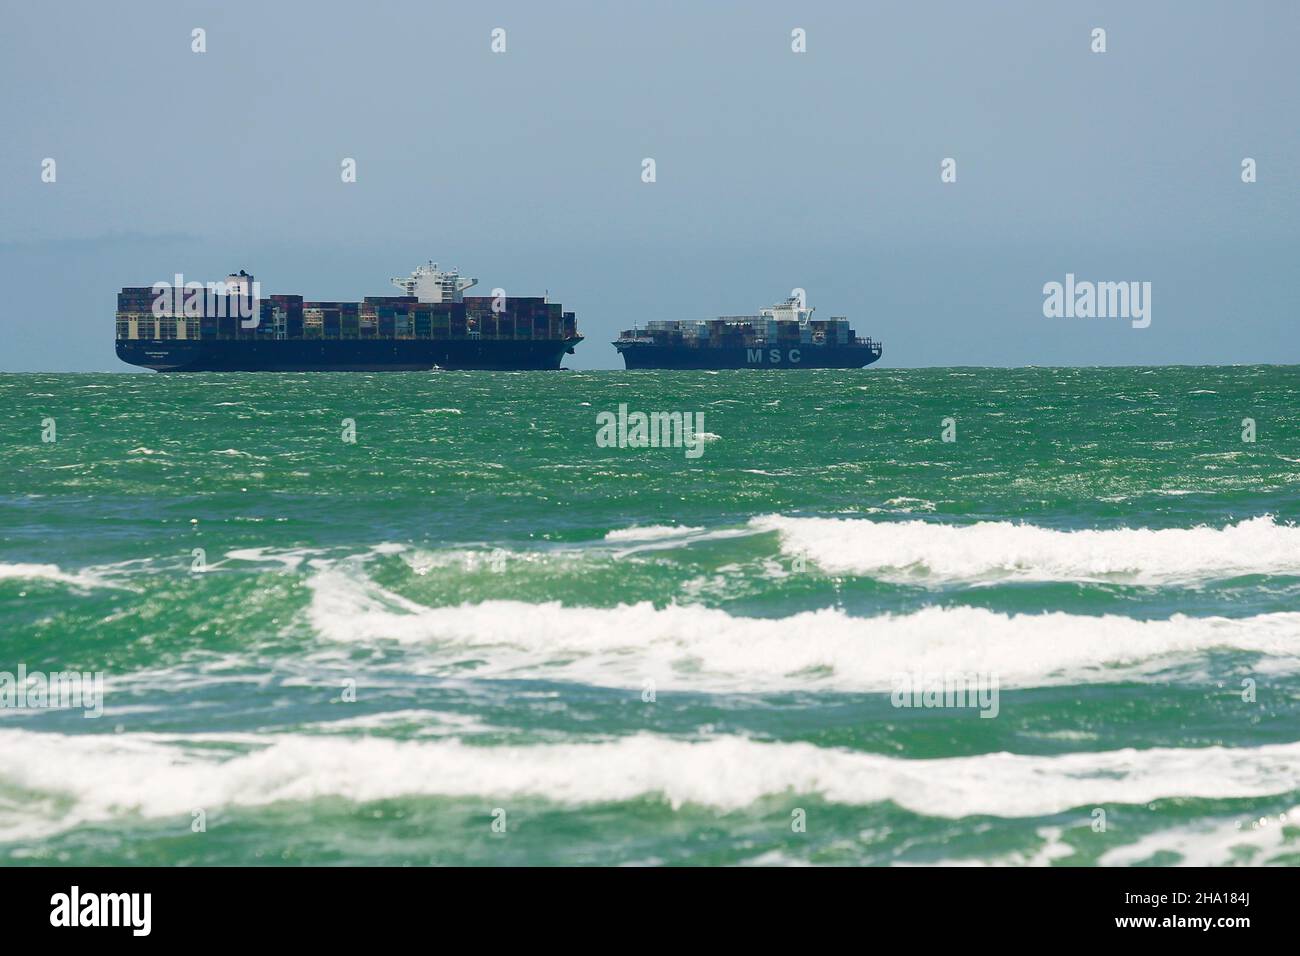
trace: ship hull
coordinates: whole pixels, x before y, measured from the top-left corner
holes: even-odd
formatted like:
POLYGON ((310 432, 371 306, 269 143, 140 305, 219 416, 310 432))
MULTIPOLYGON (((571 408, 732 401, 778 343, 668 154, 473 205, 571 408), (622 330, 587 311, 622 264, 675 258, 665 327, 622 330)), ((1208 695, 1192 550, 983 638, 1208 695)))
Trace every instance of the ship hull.
POLYGON ((789 369, 844 369, 864 367, 878 360, 882 354, 879 348, 866 345, 793 345, 777 347, 673 347, 645 343, 615 345, 622 355, 627 369, 685 369, 708 370, 754 368, 789 369))
POLYGON ((442 340, 279 340, 257 341, 231 340, 117 340, 117 356, 126 363, 165 372, 194 372, 423 371, 438 368, 448 370, 555 370, 581 338, 542 340, 482 340, 464 339, 442 340))

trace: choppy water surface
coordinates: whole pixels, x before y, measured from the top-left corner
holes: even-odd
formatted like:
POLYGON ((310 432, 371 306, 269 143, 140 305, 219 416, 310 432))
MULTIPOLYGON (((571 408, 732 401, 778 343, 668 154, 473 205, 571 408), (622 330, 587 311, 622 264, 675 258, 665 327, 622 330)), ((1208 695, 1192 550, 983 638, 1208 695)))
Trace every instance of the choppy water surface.
POLYGON ((0 859, 7 863, 580 863, 1119 864, 1300 862, 1300 422, 1300 371, 1290 367, 806 372, 294 375, 0 375, 0 672, 104 671, 103 717, 33 707, 0 709, 0 859), (599 447, 596 414, 629 410, 701 412, 708 439, 696 460, 680 449, 599 447), (999 688, 995 718, 974 707, 894 707, 902 676, 972 675, 999 688))

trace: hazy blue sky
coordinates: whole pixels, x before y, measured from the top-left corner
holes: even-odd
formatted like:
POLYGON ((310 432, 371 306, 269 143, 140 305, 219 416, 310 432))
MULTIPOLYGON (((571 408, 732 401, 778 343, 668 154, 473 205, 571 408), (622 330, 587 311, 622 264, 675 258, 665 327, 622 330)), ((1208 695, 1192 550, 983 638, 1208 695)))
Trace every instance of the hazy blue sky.
POLYGON ((883 365, 1297 362, 1300 216, 1300 2, 745 2, 297 3, 243 2, 7 3, 0 41, 0 276, 5 296, 0 370, 125 370, 112 353, 114 292, 173 275, 209 280, 246 267, 271 291, 337 300, 393 292, 386 281, 430 257, 514 294, 550 293, 577 313, 585 341, 571 367, 620 367, 609 340, 636 321, 752 312, 802 286, 820 315, 845 315, 886 344, 883 365), (1070 272, 1082 279, 1152 281, 1152 326, 1137 331, 1121 320, 1044 318, 1042 286, 1070 272), (940 160, 957 159, 957 183, 940 183, 940 160), (1092 27, 1107 29, 1107 53, 1090 52, 1092 27), (1242 157, 1258 161, 1258 182, 1241 183, 1242 157), (342 158, 357 159, 358 182, 340 182, 342 158), (508 53, 490 52, 492 28, 506 29, 508 53), (207 29, 207 53, 191 53, 192 28, 207 29), (57 183, 40 182, 42 158, 57 160, 57 183), (641 182, 642 158, 657 160, 657 183, 641 182), (807 53, 791 52, 793 28, 807 30, 807 53))

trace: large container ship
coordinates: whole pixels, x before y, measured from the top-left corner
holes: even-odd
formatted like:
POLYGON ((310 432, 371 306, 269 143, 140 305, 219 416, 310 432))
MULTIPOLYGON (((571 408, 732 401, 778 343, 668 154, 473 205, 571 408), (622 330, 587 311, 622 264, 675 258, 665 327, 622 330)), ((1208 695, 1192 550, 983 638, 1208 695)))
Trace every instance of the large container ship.
POLYGON ((625 330, 613 344, 622 355, 627 369, 845 368, 861 368, 880 359, 883 347, 873 339, 858 337, 846 319, 812 320, 813 309, 794 295, 784 302, 749 316, 724 316, 710 321, 660 320, 649 321, 645 329, 625 330))
POLYGON ((413 371, 434 369, 515 370, 555 369, 583 338, 576 330, 575 315, 544 297, 464 296, 477 281, 431 262, 406 276, 391 280, 405 294, 364 298, 362 302, 305 301, 301 295, 258 296, 254 277, 242 271, 220 283, 159 283, 151 287, 124 287, 119 294, 116 318, 116 353, 124 362, 161 371, 413 371))

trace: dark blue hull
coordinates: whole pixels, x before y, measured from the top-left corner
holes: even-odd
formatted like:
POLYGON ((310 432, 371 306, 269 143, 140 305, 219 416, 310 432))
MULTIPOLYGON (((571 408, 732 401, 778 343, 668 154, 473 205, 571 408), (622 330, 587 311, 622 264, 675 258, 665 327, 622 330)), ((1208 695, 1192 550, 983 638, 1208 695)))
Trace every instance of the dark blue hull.
POLYGON ((693 369, 706 370, 756 368, 795 369, 843 369, 864 367, 880 359, 882 349, 877 345, 854 344, 836 345, 784 345, 777 347, 694 347, 658 345, 646 343, 615 343, 628 369, 693 369))
POLYGON ((387 339, 344 340, 117 340, 117 355, 123 362, 160 371, 219 372, 269 371, 274 372, 334 371, 422 371, 437 368, 452 370, 557 370, 565 354, 570 354, 582 337, 550 340, 490 340, 456 339, 443 340, 387 339))

